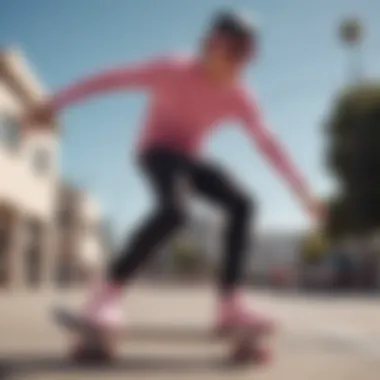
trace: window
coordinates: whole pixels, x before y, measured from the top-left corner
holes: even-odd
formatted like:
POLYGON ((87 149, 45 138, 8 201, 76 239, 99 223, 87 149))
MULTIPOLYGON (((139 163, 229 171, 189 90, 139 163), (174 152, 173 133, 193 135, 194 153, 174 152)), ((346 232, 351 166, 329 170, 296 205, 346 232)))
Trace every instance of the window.
POLYGON ((17 121, 13 118, 9 116, 0 115, 0 140, 1 144, 11 150, 15 150, 18 148, 20 141, 20 127, 17 121))
POLYGON ((43 174, 49 171, 50 165, 50 158, 49 151, 40 147, 33 152, 32 160, 32 164, 35 171, 39 174, 43 174))

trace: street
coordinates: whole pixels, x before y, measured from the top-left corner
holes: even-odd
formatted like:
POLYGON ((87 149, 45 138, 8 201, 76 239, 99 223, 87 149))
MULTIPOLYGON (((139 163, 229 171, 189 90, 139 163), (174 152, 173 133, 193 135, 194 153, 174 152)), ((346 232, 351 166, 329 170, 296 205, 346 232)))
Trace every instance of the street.
MULTIPOLYGON (((196 342, 166 342, 162 340, 145 341, 136 339, 126 340, 121 350, 120 357, 112 367, 79 367, 69 362, 65 355, 67 348, 66 336, 52 323, 49 312, 54 304, 77 305, 81 298, 80 292, 68 292, 56 293, 45 291, 34 293, 0 294, 1 317, 0 322, 0 379, 56 380, 67 379, 80 380, 97 378, 105 380, 112 379, 141 379, 146 380, 171 379, 242 379, 275 380, 280 379, 311 380, 324 378, 328 380, 375 380, 379 378, 380 368, 380 301, 375 298, 345 297, 328 298, 260 292, 251 295, 253 300, 259 307, 278 318, 281 328, 273 343, 276 358, 271 366, 260 368, 253 367, 236 369, 228 368, 223 361, 228 347, 222 343, 213 344, 196 342)), ((211 290, 204 288, 177 288, 145 286, 140 285, 127 294, 125 300, 125 313, 131 325, 148 326, 207 326, 212 322, 213 300, 211 290)))

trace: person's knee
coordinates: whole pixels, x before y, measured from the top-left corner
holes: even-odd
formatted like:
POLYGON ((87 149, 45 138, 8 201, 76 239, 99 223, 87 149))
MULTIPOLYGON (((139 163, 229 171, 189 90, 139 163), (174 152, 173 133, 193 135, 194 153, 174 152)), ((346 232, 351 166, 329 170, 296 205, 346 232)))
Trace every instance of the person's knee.
POLYGON ((185 211, 178 207, 164 207, 161 212, 162 214, 162 219, 163 223, 167 224, 170 228, 178 228, 184 225, 186 221, 186 215, 185 211))

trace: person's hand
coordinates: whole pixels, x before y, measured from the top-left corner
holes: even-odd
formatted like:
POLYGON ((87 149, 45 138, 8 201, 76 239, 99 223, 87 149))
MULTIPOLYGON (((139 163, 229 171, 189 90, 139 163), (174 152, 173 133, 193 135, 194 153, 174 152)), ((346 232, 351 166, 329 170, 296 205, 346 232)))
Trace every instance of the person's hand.
POLYGON ((31 108, 26 113, 23 118, 23 124, 25 130, 31 130, 50 129, 55 119, 55 112, 52 106, 48 103, 44 103, 31 108))

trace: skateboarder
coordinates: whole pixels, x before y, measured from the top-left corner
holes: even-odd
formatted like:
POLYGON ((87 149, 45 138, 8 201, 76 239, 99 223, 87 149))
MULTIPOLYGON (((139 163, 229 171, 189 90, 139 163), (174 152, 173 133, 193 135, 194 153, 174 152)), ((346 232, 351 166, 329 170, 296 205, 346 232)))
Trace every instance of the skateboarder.
POLYGON ((222 208, 226 215, 226 226, 223 249, 216 324, 221 329, 241 324, 252 324, 260 330, 272 328, 272 322, 257 311, 248 311, 239 294, 239 287, 245 262, 245 245, 250 227, 255 218, 256 206, 251 196, 233 180, 223 168, 212 164, 202 157, 202 146, 207 136, 222 121, 233 120, 242 125, 263 155, 284 179, 307 211, 314 215, 318 214, 319 206, 302 177, 276 139, 269 131, 260 114, 259 106, 240 81, 240 76, 249 63, 256 58, 258 50, 258 32, 254 24, 235 12, 220 12, 213 18, 203 39, 198 54, 191 57, 164 57, 150 60, 134 65, 125 65, 96 74, 80 80, 59 91, 45 103, 31 110, 26 117, 27 125, 49 123, 57 113, 65 108, 94 96, 113 91, 125 91, 144 90, 150 96, 148 109, 138 142, 138 164, 155 196, 155 207, 142 224, 134 231, 109 269, 106 281, 92 290, 84 309, 84 315, 91 324, 107 328, 117 325, 121 320, 120 302, 123 288, 156 250, 157 246, 165 241, 186 222, 187 214, 185 195, 188 190, 222 208))

